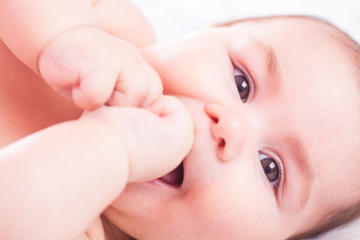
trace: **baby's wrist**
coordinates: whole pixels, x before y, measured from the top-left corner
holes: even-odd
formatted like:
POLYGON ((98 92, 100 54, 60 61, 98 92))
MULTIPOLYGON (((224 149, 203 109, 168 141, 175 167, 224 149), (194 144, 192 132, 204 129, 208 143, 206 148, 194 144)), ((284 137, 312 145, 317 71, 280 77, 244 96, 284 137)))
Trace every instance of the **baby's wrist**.
POLYGON ((122 160, 127 162, 128 166, 127 173, 127 182, 134 182, 141 181, 148 178, 147 175, 147 165, 150 159, 144 160, 144 157, 149 157, 143 155, 140 144, 138 139, 139 133, 130 122, 132 121, 132 118, 129 118, 130 112, 125 110, 127 108, 109 107, 105 107, 105 106, 92 111, 85 111, 79 120, 80 121, 91 121, 96 123, 96 125, 102 126, 108 130, 105 131, 110 131, 108 141, 114 142, 118 143, 123 150, 124 155, 122 160), (126 111, 119 111, 121 109, 126 111))
POLYGON ((55 36, 46 43, 41 50, 38 55, 37 62, 37 68, 36 70, 39 75, 43 77, 42 74, 42 70, 48 68, 53 67, 57 67, 59 57, 67 51, 71 51, 72 46, 71 42, 79 41, 82 45, 88 39, 90 39, 92 34, 101 34, 102 30, 97 26, 87 25, 82 26, 78 26, 71 28, 67 29, 60 33, 55 36))
MULTIPOLYGON (((126 127, 120 131, 118 126, 117 126, 110 120, 108 120, 109 116, 107 116, 106 111, 102 111, 101 107, 100 109, 93 111, 85 111, 82 116, 77 120, 83 124, 88 124, 92 126, 91 129, 96 129, 101 135, 100 139, 104 142, 102 144, 113 146, 114 152, 115 153, 113 157, 117 160, 114 161, 120 161, 128 167, 122 171, 127 174, 127 182, 131 182, 139 178, 131 172, 131 163, 134 156, 131 146, 134 145, 132 139, 128 139, 133 137, 134 133, 128 131, 130 128, 126 127)), ((121 124, 120 122, 116 124, 121 124)))
POLYGON ((119 133, 118 129, 114 126, 105 121, 100 118, 94 118, 93 116, 89 116, 86 115, 81 117, 77 120, 82 126, 86 125, 88 127, 85 127, 94 133, 95 132, 98 137, 99 146, 100 145, 106 146, 107 153, 99 152, 99 159, 103 159, 105 155, 114 162, 113 166, 115 167, 122 166, 121 172, 127 176, 123 176, 129 183, 130 175, 130 154, 128 146, 128 142, 125 136, 119 133), (108 153, 112 153, 109 156, 108 153))

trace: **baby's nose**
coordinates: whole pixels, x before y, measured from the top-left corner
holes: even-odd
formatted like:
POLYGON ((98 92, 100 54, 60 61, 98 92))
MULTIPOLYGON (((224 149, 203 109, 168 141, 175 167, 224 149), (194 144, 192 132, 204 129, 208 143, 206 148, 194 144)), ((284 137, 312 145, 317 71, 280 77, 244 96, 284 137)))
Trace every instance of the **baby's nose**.
POLYGON ((223 161, 228 161, 234 159, 238 155, 242 148, 248 135, 249 127, 248 121, 241 111, 234 111, 224 106, 214 103, 205 105, 205 111, 208 116, 212 120, 211 131, 212 136, 218 141, 217 152, 218 157, 223 161))

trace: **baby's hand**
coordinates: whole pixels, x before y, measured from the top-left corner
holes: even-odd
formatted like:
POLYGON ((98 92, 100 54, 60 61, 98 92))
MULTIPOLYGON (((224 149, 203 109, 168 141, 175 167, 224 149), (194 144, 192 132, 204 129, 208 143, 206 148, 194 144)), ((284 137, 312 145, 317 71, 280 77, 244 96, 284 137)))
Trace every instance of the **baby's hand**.
POLYGON ((183 159, 189 151, 192 145, 193 139, 193 123, 189 112, 179 100, 174 97, 166 96, 162 96, 155 101, 146 109, 131 107, 103 107, 96 110, 84 113, 83 118, 90 118, 102 121, 112 126, 123 138, 128 151, 130 171, 129 174, 129 182, 136 181, 146 181, 160 177, 174 169, 183 159))
POLYGON ((136 48, 128 43, 109 34, 95 27, 82 27, 66 31, 55 38, 44 48, 39 57, 39 71, 43 79, 58 92, 73 102, 79 107, 83 109, 94 109, 104 104, 110 105, 133 106, 146 106, 161 95, 162 91, 162 85, 159 77, 155 71, 149 66, 139 53, 136 48))

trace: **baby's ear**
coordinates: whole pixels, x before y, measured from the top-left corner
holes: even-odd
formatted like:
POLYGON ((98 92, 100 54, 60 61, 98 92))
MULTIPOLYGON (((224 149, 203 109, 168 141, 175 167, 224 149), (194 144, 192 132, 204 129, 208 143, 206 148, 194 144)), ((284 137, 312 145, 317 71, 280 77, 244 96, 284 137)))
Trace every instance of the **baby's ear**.
POLYGON ((243 21, 245 19, 231 19, 229 20, 225 20, 213 23, 208 27, 228 27, 243 21))
POLYGON ((215 22, 211 23, 208 27, 209 28, 221 27, 226 26, 226 22, 215 22))
POLYGON ((208 28, 212 28, 220 26, 217 24, 219 23, 211 23, 211 24, 206 27, 208 28))
POLYGON ((208 27, 208 28, 223 27, 227 27, 240 22, 244 20, 239 18, 235 18, 233 19, 227 19, 226 21, 226 19, 211 23, 208 27))

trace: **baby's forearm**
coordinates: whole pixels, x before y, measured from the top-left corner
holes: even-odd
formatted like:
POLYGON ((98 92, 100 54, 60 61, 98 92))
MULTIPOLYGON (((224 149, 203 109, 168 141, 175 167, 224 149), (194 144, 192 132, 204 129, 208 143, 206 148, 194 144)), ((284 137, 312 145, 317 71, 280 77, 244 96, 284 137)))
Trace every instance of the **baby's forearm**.
POLYGON ((0 37, 4 42, 16 56, 34 71, 38 72, 37 66, 37 62, 40 52, 49 41, 59 34, 67 30, 82 26, 98 26, 97 20, 89 0, 0 0, 0 37))
POLYGON ((128 179, 129 168, 126 150, 121 138, 108 126, 94 120, 80 120, 60 124, 31 135, 0 150, 0 235, 2 239, 33 239, 42 240, 57 239, 61 240, 72 239, 86 229, 93 219, 101 213, 106 206, 110 204, 123 189, 128 179))

